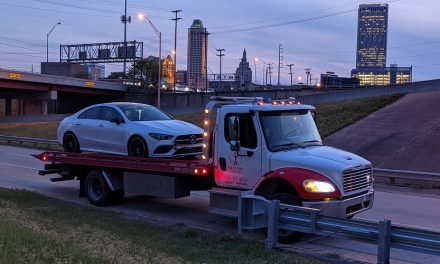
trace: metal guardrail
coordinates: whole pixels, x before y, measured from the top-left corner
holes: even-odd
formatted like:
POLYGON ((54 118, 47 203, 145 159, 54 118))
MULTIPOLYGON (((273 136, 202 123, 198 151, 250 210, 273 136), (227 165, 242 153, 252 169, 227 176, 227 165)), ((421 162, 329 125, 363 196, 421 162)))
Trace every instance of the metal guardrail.
POLYGON ((374 168, 373 171, 374 178, 387 178, 391 184, 395 184, 395 180, 404 180, 417 181, 418 183, 423 182, 425 181, 430 182, 440 183, 440 173, 423 172, 415 171, 396 170, 384 169, 374 168))
POLYGON ((363 242, 370 243, 378 245, 378 250, 377 259, 378 263, 389 263, 390 253, 390 248, 395 248, 413 251, 440 256, 440 231, 425 230, 417 228, 392 225, 390 220, 377 221, 355 220, 325 216, 320 215, 320 210, 282 204, 277 200, 270 201, 260 196, 243 196, 239 198, 238 230, 240 234, 243 230, 251 230, 261 228, 267 228, 267 238, 265 242, 266 249, 270 249, 277 246, 278 234, 279 229, 284 230, 311 234, 350 237, 363 242))
POLYGON ((49 145, 47 146, 54 145, 59 146, 59 143, 55 140, 44 139, 38 138, 24 137, 10 136, 0 135, 0 141, 13 142, 19 142, 20 144, 27 143, 40 144, 44 144, 49 145))

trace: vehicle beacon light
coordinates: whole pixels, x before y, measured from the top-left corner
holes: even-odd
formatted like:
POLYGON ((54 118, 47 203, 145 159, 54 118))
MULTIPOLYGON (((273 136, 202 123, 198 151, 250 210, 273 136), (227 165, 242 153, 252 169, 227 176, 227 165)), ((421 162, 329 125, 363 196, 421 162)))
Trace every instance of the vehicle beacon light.
POLYGON ((206 168, 196 168, 198 169, 194 169, 194 173, 200 175, 200 174, 202 175, 206 175, 208 171, 206 168))
POLYGON ((304 189, 308 191, 308 192, 317 193, 331 193, 335 191, 335 188, 330 183, 322 181, 310 180, 305 180, 303 183, 304 189))

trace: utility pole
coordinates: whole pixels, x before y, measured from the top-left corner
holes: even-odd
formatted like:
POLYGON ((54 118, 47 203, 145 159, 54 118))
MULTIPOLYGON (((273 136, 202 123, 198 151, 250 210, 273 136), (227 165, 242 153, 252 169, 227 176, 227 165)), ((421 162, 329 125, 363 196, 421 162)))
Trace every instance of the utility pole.
MULTIPOLYGON (((272 67, 273 63, 269 63, 268 65, 270 66, 268 66, 269 72, 269 76, 270 80, 269 78, 270 81, 270 83, 269 81, 270 85, 272 85, 271 80, 272 74, 272 67)), ((267 79, 266 80, 267 82, 267 79)))
POLYGON ((208 92, 208 72, 207 61, 208 51, 207 53, 208 47, 207 43, 208 39, 208 35, 210 35, 210 32, 209 34, 206 28, 205 29, 203 33, 202 31, 202 35, 204 36, 204 53, 206 62, 205 69, 205 92, 208 92))
POLYGON ((176 90, 176 81, 177 63, 177 22, 182 18, 178 17, 178 13, 182 12, 182 10, 174 10, 170 12, 176 13, 175 14, 175 18, 171 19, 171 20, 175 21, 175 30, 174 49, 174 65, 175 65, 174 70, 174 74, 173 91, 175 94, 176 90))
POLYGON ((281 54, 283 53, 283 51, 282 44, 279 44, 279 51, 278 55, 279 53, 278 62, 278 80, 277 85, 280 86, 280 69, 284 66, 282 65, 283 57, 281 54))
POLYGON ((127 0, 125 0, 125 10, 124 15, 121 16, 121 21, 124 25, 124 56, 123 69, 124 75, 126 72, 126 66, 127 48, 126 42, 127 28, 127 22, 130 23, 131 23, 131 16, 128 16, 127 18, 127 0))
POLYGON ((293 86, 293 74, 292 67, 295 65, 293 64, 288 64, 287 66, 289 67, 290 81, 291 79, 290 85, 293 86))
POLYGON ((263 61, 263 75, 262 79, 263 77, 263 83, 261 84, 266 85, 265 83, 265 79, 267 83, 267 75, 266 64, 264 60, 263 61), (266 74, 266 79, 265 77, 266 74))
POLYGON ((225 49, 216 49, 217 53, 218 52, 220 53, 216 55, 219 56, 220 60, 220 84, 222 81, 222 57, 226 55, 222 53, 225 52, 225 49))
POLYGON ((305 69, 306 73, 306 84, 308 87, 309 83, 309 80, 311 68, 307 68, 305 69))

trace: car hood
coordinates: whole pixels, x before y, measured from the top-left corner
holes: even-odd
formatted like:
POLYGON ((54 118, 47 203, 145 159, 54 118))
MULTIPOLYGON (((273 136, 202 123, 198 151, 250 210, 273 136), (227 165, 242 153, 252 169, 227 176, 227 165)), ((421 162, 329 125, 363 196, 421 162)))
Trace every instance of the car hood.
POLYGON ((312 147, 298 148, 280 152, 272 153, 270 163, 271 171, 281 168, 291 167, 308 169, 314 171, 332 179, 335 183, 340 183, 343 171, 350 168, 371 166, 371 163, 363 158, 352 153, 331 147, 325 146, 310 146, 312 147))
POLYGON ((175 136, 179 135, 192 134, 202 134, 203 130, 199 127, 194 125, 193 124, 178 120, 161 120, 157 121, 145 121, 133 122, 137 127, 141 129, 147 127, 148 127, 149 132, 162 133, 175 136))

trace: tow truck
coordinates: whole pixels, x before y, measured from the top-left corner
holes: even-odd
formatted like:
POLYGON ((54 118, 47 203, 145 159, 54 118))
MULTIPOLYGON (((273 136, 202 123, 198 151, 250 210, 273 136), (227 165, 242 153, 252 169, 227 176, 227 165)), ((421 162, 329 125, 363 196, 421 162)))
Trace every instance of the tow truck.
MULTIPOLYGON (((198 159, 164 159, 109 155, 94 153, 45 152, 34 156, 45 163, 44 169, 39 171, 39 175, 58 174, 52 181, 79 180, 80 196, 86 196, 93 205, 104 206, 122 199, 125 194, 145 195, 176 199, 189 196, 191 191, 204 190, 209 191, 211 212, 236 217, 238 212, 238 197, 245 194, 250 194, 278 200, 282 203, 318 209, 324 215, 349 218, 372 207, 374 196, 372 167, 370 162, 354 154, 328 146, 324 146, 315 123, 316 116, 314 106, 303 105, 294 98, 283 100, 265 100, 260 97, 211 97, 204 110, 204 135, 203 152, 198 159)), ((295 239, 295 234, 279 234, 280 242, 289 242, 295 239)))

